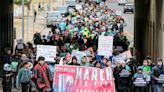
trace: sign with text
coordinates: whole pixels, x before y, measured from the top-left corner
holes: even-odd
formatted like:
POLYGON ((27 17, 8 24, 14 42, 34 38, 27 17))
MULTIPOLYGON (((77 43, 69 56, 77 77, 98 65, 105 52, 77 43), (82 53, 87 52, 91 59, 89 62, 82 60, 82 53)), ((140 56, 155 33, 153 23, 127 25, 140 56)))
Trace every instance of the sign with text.
POLYGON ((50 62, 54 62, 54 58, 56 58, 56 50, 57 50, 56 46, 40 45, 37 45, 37 59, 36 57, 37 61, 40 56, 41 56, 45 57, 45 61, 50 62))
POLYGON ((131 51, 129 50, 127 51, 126 51, 118 55, 114 56, 113 55, 113 60, 112 60, 114 64, 118 64, 121 60, 126 60, 130 58, 132 58, 131 51))
POLYGON ((112 56, 113 50, 113 37, 111 36, 99 36, 98 45, 98 55, 108 56, 112 56))
POLYGON ((115 92, 115 86, 114 82, 111 68, 101 69, 89 67, 73 66, 64 66, 56 65, 55 68, 55 73, 53 87, 54 92, 115 92))
POLYGON ((138 78, 134 81, 134 85, 138 87, 142 87, 146 86, 146 81, 142 78, 138 78))

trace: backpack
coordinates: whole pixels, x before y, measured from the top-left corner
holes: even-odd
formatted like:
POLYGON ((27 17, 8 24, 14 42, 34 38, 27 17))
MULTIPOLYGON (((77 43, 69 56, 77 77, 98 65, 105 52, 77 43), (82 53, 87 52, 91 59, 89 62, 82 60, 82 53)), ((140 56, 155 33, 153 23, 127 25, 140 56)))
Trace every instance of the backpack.
POLYGON ((29 83, 31 80, 31 75, 30 70, 26 70, 22 69, 20 73, 21 73, 20 76, 20 83, 29 83))

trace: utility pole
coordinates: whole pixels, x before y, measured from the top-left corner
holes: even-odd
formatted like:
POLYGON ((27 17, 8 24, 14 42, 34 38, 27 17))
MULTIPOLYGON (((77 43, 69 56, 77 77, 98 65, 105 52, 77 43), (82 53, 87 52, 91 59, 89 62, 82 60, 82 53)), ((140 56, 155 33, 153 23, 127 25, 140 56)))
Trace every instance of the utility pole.
POLYGON ((24 42, 24 0, 22 0, 22 39, 24 42))

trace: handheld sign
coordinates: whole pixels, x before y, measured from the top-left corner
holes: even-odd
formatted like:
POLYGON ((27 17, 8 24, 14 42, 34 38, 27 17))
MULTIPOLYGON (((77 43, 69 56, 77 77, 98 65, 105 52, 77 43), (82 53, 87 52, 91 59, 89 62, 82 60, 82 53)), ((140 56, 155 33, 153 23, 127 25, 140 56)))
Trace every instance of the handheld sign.
POLYGON ((142 87, 146 86, 147 83, 146 82, 143 78, 138 78, 134 81, 134 85, 138 87, 142 87))
POLYGON ((113 50, 113 37, 111 36, 99 36, 98 47, 98 55, 107 56, 112 56, 113 50))
POLYGON ((54 60, 56 57, 56 50, 57 50, 56 46, 40 45, 37 45, 37 55, 36 59, 37 61, 40 56, 41 56, 45 57, 45 61, 50 62, 54 62, 54 60))
POLYGON ((158 83, 164 84, 164 75, 160 75, 158 79, 158 83))
POLYGON ((123 69, 119 75, 121 76, 119 77, 129 77, 131 73, 128 71, 124 69, 123 69))

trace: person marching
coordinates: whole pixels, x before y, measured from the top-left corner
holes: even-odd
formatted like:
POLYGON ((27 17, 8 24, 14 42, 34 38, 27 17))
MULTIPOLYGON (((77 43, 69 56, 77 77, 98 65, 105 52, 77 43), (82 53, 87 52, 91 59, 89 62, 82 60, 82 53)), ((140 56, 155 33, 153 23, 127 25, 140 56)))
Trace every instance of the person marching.
POLYGON ((48 66, 45 62, 45 58, 41 56, 38 58, 38 63, 34 68, 32 78, 32 80, 35 84, 38 92, 46 92, 44 91, 48 92, 51 92, 52 90, 52 75, 50 70, 48 66))
POLYGON ((23 66, 19 71, 17 77, 17 81, 16 84, 18 89, 21 85, 21 92, 31 92, 31 80, 32 74, 30 69, 29 68, 29 63, 27 62, 23 62, 23 66))

